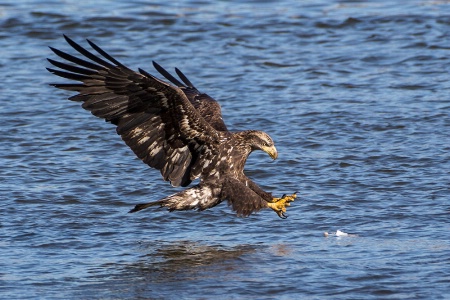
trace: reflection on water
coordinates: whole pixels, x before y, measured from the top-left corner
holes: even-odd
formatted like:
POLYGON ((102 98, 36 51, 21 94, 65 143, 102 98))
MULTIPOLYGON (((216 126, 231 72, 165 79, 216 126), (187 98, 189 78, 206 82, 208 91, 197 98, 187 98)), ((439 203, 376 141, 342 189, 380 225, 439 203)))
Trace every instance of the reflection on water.
POLYGON ((280 286, 275 280, 290 279, 289 271, 285 274, 278 274, 276 279, 272 277, 274 272, 281 270, 289 270, 281 264, 285 259, 293 260, 295 254, 292 245, 282 244, 262 245, 243 244, 234 246, 214 245, 206 245, 195 241, 182 240, 173 242, 159 241, 140 241, 137 247, 139 256, 134 262, 114 263, 107 263, 98 268, 91 269, 90 284, 82 285, 79 290, 82 296, 84 287, 90 286, 90 291, 95 285, 106 294, 114 294, 121 298, 153 298, 163 294, 168 299, 190 298, 192 292, 198 295, 204 287, 208 287, 208 299, 213 296, 222 297, 231 284, 235 287, 231 290, 242 295, 257 295, 263 287, 268 295, 280 286), (103 290, 107 287, 107 293, 103 290))
POLYGON ((272 255, 284 257, 288 257, 292 255, 294 250, 292 246, 293 245, 281 244, 270 245, 269 251, 272 255))
POLYGON ((234 281, 239 282, 246 279, 238 275, 247 272, 254 266, 246 259, 261 247, 250 245, 240 245, 232 247, 204 245, 194 241, 183 240, 170 242, 158 241, 140 241, 138 247, 139 257, 135 262, 119 263, 108 263, 91 270, 90 283, 80 287, 79 294, 84 295, 83 289, 89 285, 91 291, 94 285, 98 285, 99 290, 105 293, 104 288, 108 287, 106 294, 114 293, 120 298, 154 298, 161 294, 170 295, 164 299, 178 299, 183 295, 189 298, 189 292, 207 286, 216 285, 218 289, 216 293, 221 294, 223 289, 219 288, 225 281, 234 281))
POLYGON ((158 274, 153 277, 157 280, 167 281, 175 278, 184 277, 195 278, 198 270, 207 267, 219 271, 224 268, 231 270, 237 270, 243 267, 241 257, 255 252, 257 248, 252 245, 239 245, 231 248, 220 246, 203 245, 196 242, 188 241, 180 241, 167 244, 163 242, 141 242, 141 251, 145 254, 137 263, 128 267, 134 268, 143 275, 147 277, 153 278, 152 273, 158 274))

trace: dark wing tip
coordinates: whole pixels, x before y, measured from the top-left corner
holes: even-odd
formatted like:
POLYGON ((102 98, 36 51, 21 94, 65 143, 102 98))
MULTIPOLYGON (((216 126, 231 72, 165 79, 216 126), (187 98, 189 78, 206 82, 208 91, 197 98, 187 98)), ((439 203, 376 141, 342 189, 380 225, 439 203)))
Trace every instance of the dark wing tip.
POLYGON ((73 44, 75 43, 72 39, 67 36, 68 35, 63 34, 64 39, 68 42, 66 43, 73 44))
POLYGON ((86 39, 86 40, 92 48, 105 58, 116 65, 121 67, 125 67, 124 65, 114 58, 101 48, 93 42, 88 39, 86 39))
POLYGON ((155 69, 168 80, 174 84, 179 87, 183 87, 186 86, 179 81, 179 80, 174 77, 166 70, 164 68, 154 61, 152 61, 152 63, 155 69))
POLYGON ((138 71, 143 75, 150 78, 154 78, 151 74, 141 68, 138 68, 138 71))
POLYGON ((177 68, 175 68, 175 70, 177 74, 180 78, 187 86, 191 88, 196 89, 195 87, 185 75, 177 68))
POLYGON ((62 52, 61 51, 51 46, 48 46, 54 53, 58 55, 58 53, 62 52))

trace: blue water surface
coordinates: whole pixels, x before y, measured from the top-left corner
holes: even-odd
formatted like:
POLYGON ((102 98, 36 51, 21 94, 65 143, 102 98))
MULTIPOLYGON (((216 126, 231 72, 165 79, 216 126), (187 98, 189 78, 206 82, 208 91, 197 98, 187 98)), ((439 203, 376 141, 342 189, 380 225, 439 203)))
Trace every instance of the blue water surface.
POLYGON ((0 88, 0 299, 450 299, 450 3, 446 1, 352 1, 348 0, 318 1, 126 1, 0 1, 0 69, 2 76, 0 88), (180 190, 163 181, 159 173, 139 161, 115 133, 114 126, 96 118, 66 99, 73 94, 53 88, 47 84, 65 81, 47 72, 47 57, 55 58, 48 45, 74 53, 62 38, 64 33, 85 46, 88 37, 126 65, 153 73, 152 59, 169 69, 180 68, 199 89, 220 101, 225 121, 231 130, 258 129, 268 132, 274 139, 280 156, 274 163, 265 153, 253 153, 246 164, 246 173, 265 189, 277 195, 298 191, 299 198, 288 208, 289 219, 281 220, 270 210, 239 219, 225 203, 206 211, 168 212, 163 209, 148 209, 136 214, 126 214, 137 203, 156 200, 180 190), (337 229, 352 235, 340 237, 333 236, 337 229))

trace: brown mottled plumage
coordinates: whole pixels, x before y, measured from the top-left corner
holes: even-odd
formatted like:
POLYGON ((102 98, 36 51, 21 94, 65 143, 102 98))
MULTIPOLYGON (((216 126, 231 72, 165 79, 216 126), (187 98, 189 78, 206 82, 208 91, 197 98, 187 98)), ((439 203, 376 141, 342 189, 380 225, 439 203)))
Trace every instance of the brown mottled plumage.
POLYGON ((296 195, 274 199, 271 193, 266 192, 244 175, 243 169, 248 156, 253 150, 264 150, 274 159, 278 156, 272 140, 265 132, 251 130, 234 133, 229 132, 222 119, 220 105, 208 95, 199 92, 180 70, 175 69, 181 81, 175 78, 158 64, 153 62, 155 69, 173 84, 161 80, 141 69, 137 72, 130 70, 89 40, 87 41, 98 54, 89 51, 65 36, 66 41, 85 58, 82 59, 51 47, 55 54, 69 63, 47 59, 51 64, 60 69, 47 68, 50 72, 61 77, 80 82, 73 84, 51 84, 57 88, 79 92, 69 100, 82 102, 82 107, 96 116, 116 125, 116 131, 139 158, 151 167, 159 170, 166 181, 170 181, 173 186, 187 186, 195 179, 200 178, 200 182, 195 186, 157 201, 138 205, 129 212, 134 212, 155 205, 164 206, 171 210, 203 209, 211 208, 226 199, 239 216, 247 216, 263 208, 272 208, 280 217, 284 217, 285 208, 296 195))

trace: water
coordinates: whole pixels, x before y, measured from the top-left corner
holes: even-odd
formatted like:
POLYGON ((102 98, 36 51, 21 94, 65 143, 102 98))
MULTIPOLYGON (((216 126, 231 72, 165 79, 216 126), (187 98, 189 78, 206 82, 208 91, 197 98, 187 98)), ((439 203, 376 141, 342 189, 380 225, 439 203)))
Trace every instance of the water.
POLYGON ((120 4, 107 1, 86 1, 11 1, 0 4, 1 85, 0 186, 1 203, 0 226, 0 296, 4 299, 432 299, 450 299, 450 114, 449 82, 450 58, 450 3, 446 1, 291 1, 203 1, 159 2, 131 1, 120 4), (93 40, 131 68, 152 71, 151 59, 168 68, 180 67, 197 86, 220 101, 226 122, 231 129, 263 129, 275 139, 280 158, 275 162, 261 153, 253 153, 247 164, 247 173, 262 187, 278 195, 299 191, 299 198, 288 210, 289 218, 281 221, 272 211, 264 211, 245 219, 235 217, 225 203, 205 212, 168 212, 154 208, 132 215, 126 213, 136 203, 155 200, 177 191, 161 179, 158 172, 139 162, 114 132, 114 128, 66 100, 70 93, 54 89, 46 84, 63 81, 45 71, 47 57, 55 57, 46 46, 69 50, 61 35, 65 33, 82 44, 85 37, 93 40), (324 237, 322 233, 340 230, 359 237, 324 237))

